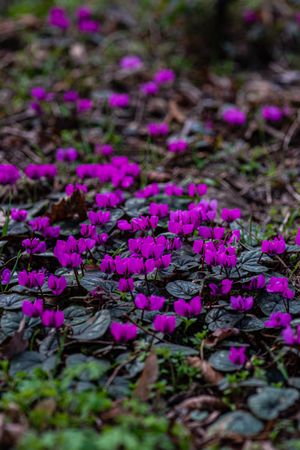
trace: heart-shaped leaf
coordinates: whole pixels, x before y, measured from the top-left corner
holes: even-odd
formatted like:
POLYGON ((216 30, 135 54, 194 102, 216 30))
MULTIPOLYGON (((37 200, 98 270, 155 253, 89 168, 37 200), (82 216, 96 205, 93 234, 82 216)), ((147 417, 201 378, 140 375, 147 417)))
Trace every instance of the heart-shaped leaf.
POLYGON ((180 280, 176 280, 176 281, 171 282, 166 285, 166 289, 168 293, 177 298, 189 299, 195 296, 200 294, 200 291, 202 286, 198 284, 193 283, 189 281, 180 280))

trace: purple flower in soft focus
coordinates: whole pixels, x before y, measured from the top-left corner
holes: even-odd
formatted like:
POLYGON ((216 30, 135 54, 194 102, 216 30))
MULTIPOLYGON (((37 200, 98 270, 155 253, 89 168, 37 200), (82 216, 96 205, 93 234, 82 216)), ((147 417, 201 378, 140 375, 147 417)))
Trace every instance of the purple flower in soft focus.
POLYGON ((39 101, 43 101, 46 100, 47 96, 47 91, 42 87, 37 86, 32 88, 30 93, 33 98, 39 101))
POLYGON ((299 25, 300 23, 300 12, 297 12, 295 16, 295 18, 299 25))
POLYGON ((26 239, 22 241, 22 245, 26 250, 26 251, 29 255, 43 253, 46 251, 46 243, 42 241, 41 242, 39 238, 34 238, 30 239, 26 239))
POLYGON ((78 21, 78 28, 81 33, 96 33, 100 31, 100 23, 92 19, 88 18, 85 18, 78 21))
POLYGON ((296 293, 292 291, 288 286, 288 279, 284 277, 271 277, 267 285, 266 289, 268 293, 278 293, 282 294, 285 298, 290 299, 294 297, 296 293))
POLYGON ((55 6, 49 10, 48 23, 52 26, 65 30, 65 29, 69 28, 70 24, 70 21, 66 14, 66 12, 64 8, 55 6))
POLYGON ((24 286, 29 288, 33 288, 37 287, 41 288, 43 286, 45 279, 45 275, 43 271, 36 271, 28 272, 24 270, 18 273, 18 281, 21 286, 24 286))
POLYGON ((129 323, 125 323, 113 322, 110 327, 110 331, 113 337, 116 342, 126 342, 130 340, 134 340, 136 338, 137 334, 137 330, 138 330, 136 325, 129 323))
POLYGON ((56 160, 66 162, 71 162, 75 161, 78 157, 78 153, 76 149, 71 147, 67 148, 58 148, 56 152, 56 160))
POLYGON ((14 185, 19 178, 20 178, 20 174, 18 168, 13 165, 7 164, 0 164, 0 184, 5 185, 14 185))
POLYGON ((297 246, 298 244, 300 247, 300 227, 297 232, 297 234, 295 238, 295 242, 297 246))
POLYGON ((75 185, 71 184, 68 184, 65 189, 66 194, 69 196, 71 196, 76 190, 85 193, 89 192, 88 191, 88 189, 86 185, 82 185, 82 184, 75 183, 75 185))
POLYGON ((169 207, 167 204, 159 203, 155 203, 151 202, 149 206, 149 214, 153 216, 158 216, 156 217, 162 218, 168 216, 169 212, 169 207))
POLYGON ((252 290, 264 289, 266 284, 265 278, 263 274, 260 274, 260 275, 252 277, 247 288, 247 289, 252 290))
POLYGON ((292 317, 289 313, 275 312, 271 314, 269 319, 265 322, 265 327, 268 328, 274 328, 285 327, 289 326, 292 319, 292 317))
POLYGON ((228 358, 232 364, 233 363, 235 365, 242 366, 246 363, 247 359, 246 352, 246 348, 244 347, 230 347, 228 358))
POLYGON ((200 314, 202 309, 202 305, 200 296, 197 296, 188 302, 182 299, 180 299, 174 302, 174 309, 176 313, 177 314, 181 316, 188 317, 192 317, 196 316, 200 314))
POLYGON ((300 343, 300 326, 297 326, 297 327, 294 333, 293 329, 289 326, 287 326, 282 332, 282 334, 281 334, 286 345, 299 345, 300 343))
POLYGON ((63 311, 58 311, 60 310, 54 311, 50 310, 46 310, 42 313, 41 317, 42 323, 45 327, 52 328, 60 328, 64 323, 64 315, 63 311))
POLYGON ((28 214, 26 210, 12 208, 11 213, 11 219, 17 222, 24 222, 26 219, 28 214))
POLYGON ((254 301, 253 297, 244 297, 240 295, 237 296, 231 296, 230 301, 231 306, 234 310, 241 311, 247 311, 253 308, 254 301))
POLYGON ((169 132, 169 127, 167 123, 162 122, 160 123, 152 123, 148 124, 147 128, 149 135, 153 137, 162 136, 166 136, 169 132))
POLYGON ((154 311, 159 310, 163 307, 166 300, 164 297, 162 297, 154 295, 147 296, 141 293, 136 296, 134 300, 135 304, 135 306, 139 309, 150 311, 154 311))
POLYGON ((87 19, 91 17, 92 15, 92 11, 90 7, 85 5, 86 6, 81 6, 77 8, 76 13, 76 17, 78 20, 87 19))
POLYGON ((103 145, 96 144, 95 147, 95 152, 100 155, 105 157, 110 156, 114 153, 114 149, 111 145, 107 144, 103 144, 103 145))
POLYGON ((59 277, 52 275, 50 275, 48 281, 48 286, 54 295, 60 295, 65 289, 66 288, 67 284, 66 280, 64 276, 59 277))
POLYGON ((74 90, 69 90, 64 93, 63 98, 66 103, 74 103, 78 100, 79 96, 78 92, 74 90))
POLYGON ((193 251, 197 254, 201 254, 204 248, 204 241, 199 239, 198 239, 193 242, 193 251))
POLYGON ((140 87, 140 91, 146 96, 153 96, 157 94, 159 90, 159 86, 155 82, 151 81, 149 82, 143 83, 140 87))
POLYGON ((55 177, 57 173, 57 169, 55 165, 53 164, 29 164, 24 171, 27 177, 33 180, 36 180, 44 177, 50 179, 54 178, 55 177))
POLYGON ((263 119, 268 122, 276 122, 274 123, 281 121, 283 117, 283 114, 282 109, 274 105, 267 105, 262 108, 261 113, 263 119))
POLYGON ((168 143, 168 151, 174 153, 182 153, 186 151, 188 146, 187 142, 185 140, 181 139, 176 139, 178 140, 174 140, 168 143))
POLYGON ((123 70, 132 71, 141 69, 143 67, 143 63, 140 57, 139 57, 135 55, 130 55, 123 57, 120 62, 120 66, 123 70))
POLYGON ((111 94, 108 100, 108 103, 111 108, 125 108, 129 106, 129 95, 127 94, 122 94, 115 93, 111 94))
POLYGON ((221 218, 222 220, 227 222, 230 223, 240 218, 241 217, 241 213, 240 209, 236 208, 237 209, 231 209, 224 208, 221 212, 221 218))
POLYGON ((122 278, 119 280, 118 287, 119 291, 124 292, 132 292, 134 289, 134 282, 132 278, 122 278))
POLYGON ((173 333, 176 327, 176 317, 174 316, 163 314, 159 314, 154 318, 153 325, 154 330, 158 332, 171 334, 172 333, 173 333))
POLYGON ((11 277, 11 270, 7 268, 4 268, 0 273, 0 280, 2 285, 6 285, 9 284, 11 277))
POLYGON ((229 293, 231 291, 232 287, 233 281, 229 279, 225 279, 221 281, 221 286, 216 285, 215 283, 210 283, 209 286, 211 294, 211 295, 215 296, 220 295, 225 295, 229 293))
POLYGON ((109 211, 98 211, 96 212, 92 211, 87 212, 88 218, 92 225, 96 225, 99 226, 103 225, 109 221, 111 215, 109 211))
POLYGON ((230 125, 237 126, 241 126, 245 125, 247 118, 246 114, 242 111, 236 107, 232 107, 225 110, 222 115, 223 120, 230 125))
POLYGON ((159 85, 169 84, 173 82, 175 79, 175 74, 173 70, 169 69, 162 69, 155 73, 154 77, 154 81, 159 85))
POLYGON ((83 113, 87 112, 92 109, 93 105, 93 101, 89 99, 83 98, 79 98, 76 102, 76 109, 78 113, 83 113))
POLYGON ((205 195, 207 191, 207 185, 203 184, 198 184, 193 183, 189 184, 187 189, 189 197, 201 196, 205 195))
POLYGON ((285 252, 286 248, 286 244, 282 236, 278 236, 280 237, 273 239, 275 240, 263 240, 262 243, 261 249, 262 253, 266 253, 270 255, 279 254, 281 254, 285 252))
POLYGON ((41 316, 43 313, 43 300, 41 299, 36 299, 33 303, 27 300, 24 300, 22 304, 22 310, 23 314, 29 317, 41 317, 41 316))
POLYGON ((255 10, 251 9, 245 9, 243 12, 243 19, 246 24, 250 25, 258 21, 259 19, 258 13, 255 10))

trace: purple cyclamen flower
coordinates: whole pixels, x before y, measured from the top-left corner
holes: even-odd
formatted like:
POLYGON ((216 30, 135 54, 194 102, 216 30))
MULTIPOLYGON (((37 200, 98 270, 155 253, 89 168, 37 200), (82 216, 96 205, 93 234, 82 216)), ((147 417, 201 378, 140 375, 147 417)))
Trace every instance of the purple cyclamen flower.
POLYGON ((174 153, 184 153, 187 149, 188 145, 186 141, 182 139, 176 139, 178 140, 174 140, 168 143, 168 151, 174 153))
POLYGON ((279 254, 280 254, 284 253, 286 249, 286 245, 285 241, 282 236, 277 237, 279 238, 274 238, 274 240, 263 240, 262 243, 261 249, 262 253, 266 253, 270 255, 279 254))
POLYGON ((180 299, 174 302, 174 309, 176 313, 177 314, 184 317, 192 317, 196 316, 200 314, 202 309, 202 305, 200 296, 197 296, 188 302, 182 299, 180 299))
POLYGON ((110 95, 108 102, 110 107, 113 108, 125 108, 129 106, 129 95, 127 94, 122 94, 114 93, 110 95))
POLYGON ((70 21, 66 14, 66 12, 64 8, 55 6, 49 10, 48 22, 51 26, 59 28, 64 30, 70 27, 70 21))
POLYGON ((289 326, 292 319, 292 317, 289 313, 275 312, 271 314, 269 319, 265 322, 265 327, 268 328, 276 328, 285 327, 289 326))
POLYGON ((18 169, 14 165, 6 164, 0 164, 0 184, 3 185, 14 185, 16 182, 20 177, 20 173, 18 169))
POLYGON ((103 145, 96 144, 95 147, 95 152, 100 155, 105 157, 110 156, 114 153, 114 149, 111 145, 107 144, 103 144, 103 145))
POLYGON ((207 185, 203 184, 199 184, 197 185, 193 183, 189 184, 187 189, 189 197, 201 196, 205 195, 207 191, 207 185))
POLYGON ((50 328, 60 328, 64 323, 64 315, 63 311, 58 311, 60 310, 54 311, 50 310, 46 310, 42 313, 41 317, 42 323, 45 327, 50 328))
POLYGON ((162 122, 160 123, 152 123, 148 124, 147 129, 150 136, 155 137, 160 136, 164 136, 168 135, 169 131, 169 127, 167 123, 162 122))
POLYGON ((159 85, 169 84, 173 82, 175 79, 175 74, 173 70, 169 69, 162 69, 155 73, 154 77, 154 81, 159 85))
POLYGON ((24 171, 27 177, 33 180, 36 180, 44 177, 50 179, 55 177, 57 173, 57 169, 55 165, 53 164, 29 164, 25 169, 24 171))
POLYGON ((28 214, 26 210, 12 208, 11 213, 11 219, 17 222, 24 222, 26 219, 28 214))
POLYGON ((271 277, 266 287, 267 292, 270 293, 278 293, 282 294, 285 298, 290 299, 294 297, 296 293, 292 291, 288 286, 288 279, 284 277, 271 277))
POLYGON ((81 6, 77 8, 76 13, 76 17, 78 20, 87 19, 91 17, 92 15, 92 11, 90 7, 88 6, 81 6))
POLYGON ((282 334, 281 334, 286 345, 299 345, 300 343, 300 326, 297 326, 296 330, 295 331, 289 326, 287 326, 282 332, 282 334))
POLYGON ((43 300, 41 299, 36 299, 33 303, 27 300, 24 300, 22 304, 22 310, 23 314, 29 317, 41 317, 41 316, 43 313, 43 300))
POLYGON ((259 16, 257 12, 255 10, 251 9, 245 9, 243 12, 243 18, 244 22, 248 25, 251 25, 256 22, 259 21, 259 16))
POLYGON ((92 19, 88 18, 84 18, 78 21, 78 28, 81 33, 96 33, 100 31, 100 23, 92 19))
POLYGON ((241 213, 240 209, 236 208, 237 209, 231 209, 224 208, 221 212, 221 218, 222 220, 227 222, 230 223, 240 218, 241 217, 241 213))
POLYGON ((46 100, 47 96, 47 91, 42 87, 36 86, 38 87, 33 87, 31 90, 31 96, 35 99, 39 101, 41 101, 46 100))
POLYGON ((296 245, 299 245, 300 247, 300 227, 297 232, 297 234, 295 240, 296 245))
POLYGON ((4 268, 0 273, 0 281, 2 285, 6 285, 9 284, 11 277, 11 270, 7 268, 4 268))
POLYGON ((176 317, 174 316, 163 314, 159 314, 154 318, 153 325, 154 330, 158 332, 171 334, 172 333, 173 333, 176 327, 176 317))
POLYGON ((244 347, 230 347, 230 351, 228 357, 229 360, 235 365, 243 366, 246 363, 247 359, 246 352, 246 348, 244 347))
POLYGON ((233 281, 229 279, 225 279, 221 281, 221 286, 219 286, 214 283, 210 283, 209 285, 210 291, 212 296, 222 295, 226 295, 227 294, 231 291, 232 287, 233 281))
POLYGON ((76 191, 82 191, 80 192, 87 193, 88 191, 88 189, 86 185, 82 185, 82 184, 75 183, 74 185, 72 184, 68 184, 65 189, 65 191, 68 196, 72 196, 72 194, 76 191))
POLYGON ((92 211, 87 212, 88 218, 92 225, 102 226, 110 220, 110 212, 108 211, 98 211, 96 212, 92 211))
POLYGON ((48 286, 52 293, 56 295, 60 295, 65 289, 67 285, 67 284, 66 280, 64 276, 59 277, 52 275, 50 275, 48 281, 48 286))
POLYGON ((265 278, 266 277, 262 274, 260 274, 260 275, 252 277, 249 283, 248 289, 252 290, 256 290, 265 288, 266 283, 265 278))
POLYGON ((122 278, 119 280, 118 287, 119 291, 124 292, 132 292, 134 289, 134 282, 132 278, 122 278))
POLYGON ((235 107, 231 107, 233 108, 229 108, 224 111, 222 117, 224 121, 230 125, 237 126, 241 126, 245 125, 246 121, 247 118, 245 113, 239 109, 235 107))
POLYGON ((69 148, 58 148, 56 152, 56 160, 59 161, 67 162, 71 162, 75 161, 78 157, 78 153, 76 149, 71 147, 69 148))
POLYGON ((78 92, 74 90, 69 90, 64 93, 63 98, 64 102, 69 103, 74 103, 78 100, 79 96, 78 92))
POLYGON ((247 311, 253 308, 254 301, 253 297, 243 297, 240 295, 238 296, 231 296, 230 301, 231 306, 234 310, 241 311, 247 311))
POLYGON ((147 82, 141 85, 140 89, 143 95, 144 94, 146 96, 154 96, 158 93, 159 89, 159 87, 156 82, 151 81, 149 82, 147 82))
POLYGON ((283 117, 283 113, 281 109, 279 107, 272 105, 267 105, 262 108, 261 113, 262 116, 265 121, 275 123, 281 121, 283 117))
POLYGON ((169 206, 166 204, 160 203, 156 203, 152 202, 149 206, 149 214, 152 216, 156 216, 160 218, 162 218, 168 216, 169 212, 169 206))
POLYGON ((26 250, 26 251, 29 255, 43 253, 46 251, 46 243, 42 241, 41 242, 39 238, 35 238, 31 239, 26 239, 22 241, 22 245, 26 250))
POLYGON ((129 323, 125 323, 113 322, 110 327, 110 331, 113 337, 116 342, 126 342, 130 340, 134 340, 136 338, 137 334, 137 326, 133 324, 129 323))
POLYGON ((140 309, 144 310, 153 311, 160 310, 163 306, 166 300, 164 297, 161 297, 154 295, 147 296, 141 293, 136 296, 134 301, 137 308, 140 309))
POLYGON ((93 105, 93 101, 89 99, 83 98, 79 98, 76 103, 76 109, 78 113, 84 113, 92 109, 93 105))
POLYGON ((130 55, 123 57, 120 61, 120 67, 124 70, 129 71, 133 71, 141 69, 143 67, 143 63, 140 57, 139 57, 135 55, 130 55))
POLYGON ((42 287, 44 283, 45 279, 45 275, 43 271, 36 271, 28 272, 24 270, 18 273, 18 281, 21 286, 23 286, 31 288, 38 287, 42 287))

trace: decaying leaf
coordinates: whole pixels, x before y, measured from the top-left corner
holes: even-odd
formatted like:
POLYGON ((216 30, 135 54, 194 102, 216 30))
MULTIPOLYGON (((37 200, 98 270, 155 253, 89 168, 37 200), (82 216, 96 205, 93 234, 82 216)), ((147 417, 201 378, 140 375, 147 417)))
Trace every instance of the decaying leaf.
POLYGON ((192 356, 187 358, 188 363, 192 366, 199 369, 200 370, 202 375, 205 380, 206 381, 214 385, 218 384, 223 378, 223 377, 220 373, 213 369, 211 365, 207 361, 203 360, 198 357, 194 357, 192 356))
POLYGON ((140 400, 145 401, 149 398, 151 386, 155 383, 158 377, 159 373, 159 369, 157 357, 155 353, 151 352, 147 358, 145 362, 144 368, 140 378, 137 383, 134 393, 134 395, 140 399, 140 400))
POLYGON ((86 204, 85 198, 82 192, 78 190, 75 190, 70 198, 66 199, 64 198, 57 203, 52 206, 49 215, 48 215, 52 223, 54 223, 58 221, 62 221, 68 219, 73 219, 75 218, 82 221, 86 218, 87 205, 86 204))

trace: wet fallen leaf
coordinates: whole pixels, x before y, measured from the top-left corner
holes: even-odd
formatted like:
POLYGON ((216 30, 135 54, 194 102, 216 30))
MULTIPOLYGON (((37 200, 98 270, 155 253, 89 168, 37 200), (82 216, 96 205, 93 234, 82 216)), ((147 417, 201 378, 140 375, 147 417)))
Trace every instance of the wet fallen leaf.
POLYGON ((72 218, 77 218, 80 220, 84 220, 86 217, 86 213, 87 207, 83 193, 79 191, 74 191, 71 197, 67 199, 63 199, 57 203, 53 205, 48 215, 52 223, 72 218))

